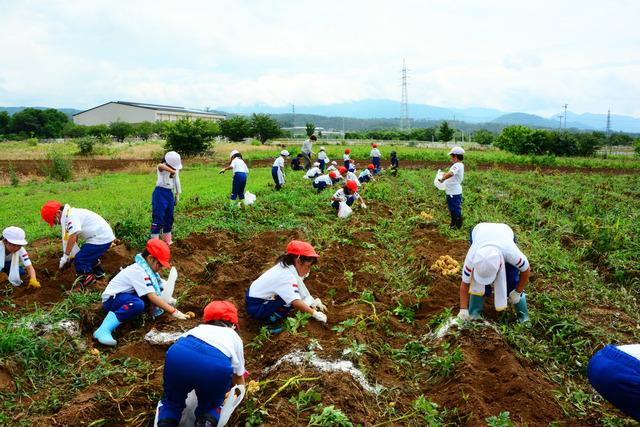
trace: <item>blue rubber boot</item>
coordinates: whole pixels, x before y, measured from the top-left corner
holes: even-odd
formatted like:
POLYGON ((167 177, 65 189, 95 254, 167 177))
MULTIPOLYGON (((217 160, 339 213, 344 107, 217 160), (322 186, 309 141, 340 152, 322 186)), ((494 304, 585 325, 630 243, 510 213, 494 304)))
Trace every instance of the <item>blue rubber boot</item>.
POLYGON ((115 346, 118 342, 112 337, 112 333, 121 323, 117 318, 114 312, 110 312, 106 316, 101 325, 98 329, 94 332, 93 337, 98 340, 101 344, 109 346, 115 346))
POLYGON ((520 301, 515 305, 517 316, 518 322, 521 323, 525 323, 530 321, 528 312, 528 308, 526 300, 526 296, 524 292, 523 291, 520 301))
POLYGON ((482 314, 484 302, 484 298, 485 297, 471 294, 469 296, 469 308, 468 306, 470 316, 473 320, 477 320, 482 318, 482 314))

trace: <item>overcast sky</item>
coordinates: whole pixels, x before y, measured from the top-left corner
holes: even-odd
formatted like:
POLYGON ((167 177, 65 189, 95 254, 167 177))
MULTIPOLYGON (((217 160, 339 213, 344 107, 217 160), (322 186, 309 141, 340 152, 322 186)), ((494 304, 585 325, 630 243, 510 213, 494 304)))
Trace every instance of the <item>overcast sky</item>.
POLYGON ((0 106, 43 106, 87 108, 109 101, 122 100, 167 104, 198 108, 262 103, 275 106, 328 104, 366 99, 400 100, 402 60, 407 59, 409 102, 448 107, 484 107, 548 115, 558 112, 565 102, 573 112, 613 113, 640 116, 640 0, 525 1, 513 0, 332 1, 258 1, 240 0, 218 1, 107 0, 55 1, 0 0, 0 106))

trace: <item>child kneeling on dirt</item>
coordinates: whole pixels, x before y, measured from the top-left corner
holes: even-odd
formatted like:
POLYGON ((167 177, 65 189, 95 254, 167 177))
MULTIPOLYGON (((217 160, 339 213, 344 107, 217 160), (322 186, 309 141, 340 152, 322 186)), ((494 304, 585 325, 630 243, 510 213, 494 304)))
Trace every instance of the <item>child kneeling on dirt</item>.
POLYGON ((102 295, 103 308, 107 314, 100 327, 92 334, 100 343, 110 346, 115 346, 117 342, 112 335, 113 331, 123 322, 136 317, 143 312, 147 303, 152 304, 170 314, 177 319, 184 320, 188 317, 161 298, 161 279, 158 273, 161 269, 169 267, 170 249, 166 242, 156 239, 152 239, 147 242, 145 250, 135 256, 135 262, 121 271, 109 282, 102 295))
POLYGON ((236 331, 238 327, 238 315, 236 307, 230 301, 214 301, 205 306, 202 324, 184 333, 167 351, 164 367, 164 392, 158 410, 158 427, 177 427, 182 416, 187 396, 192 390, 196 391, 198 406, 195 411, 196 426, 214 426, 218 424, 220 408, 225 399, 225 395, 233 385, 244 384, 245 365, 242 340, 236 331))
POLYGON ((62 243, 63 255, 60 260, 59 268, 63 269, 72 259, 77 277, 72 286, 72 291, 78 286, 82 289, 92 285, 106 275, 101 266, 100 258, 110 248, 115 237, 109 224, 99 215, 87 209, 73 208, 67 204, 63 206, 58 202, 54 200, 46 203, 41 210, 41 216, 53 229, 53 225, 61 225, 62 233, 62 243), (78 241, 84 240, 83 244, 78 248, 78 241))
POLYGON ((305 173, 304 178, 307 179, 314 179, 322 175, 322 172, 319 167, 320 163, 318 162, 314 162, 313 167, 311 168, 305 173))
POLYGON ((312 245, 306 242, 294 240, 287 245, 286 253, 278 258, 277 263, 252 283, 246 294, 246 306, 248 314, 256 319, 267 323, 273 333, 279 333, 282 329, 278 324, 283 318, 287 317, 293 308, 311 314, 313 318, 326 324, 327 316, 321 311, 326 311, 326 307, 319 298, 313 298, 308 291, 303 281, 308 275, 312 266, 316 263, 319 256, 315 251, 312 245))
POLYGON ((364 183, 369 182, 374 179, 373 176, 373 171, 375 170, 375 166, 373 164, 369 164, 366 169, 363 170, 360 174, 358 178, 359 183, 364 183))
POLYGON ((348 206, 352 206, 356 200, 358 200, 362 208, 366 209, 366 206, 362 198, 358 192, 358 185, 355 181, 351 180, 347 180, 344 186, 338 190, 336 192, 332 197, 332 201, 331 206, 338 211, 339 209, 340 203, 344 201, 348 206))
POLYGON ((39 288, 40 284, 37 279, 35 270, 31 262, 28 254, 24 246, 27 244, 25 231, 18 227, 11 226, 4 229, 0 241, 0 259, 3 263, 0 272, 7 274, 9 282, 14 286, 18 286, 22 285, 22 281, 21 276, 25 274, 25 268, 30 279, 27 287, 39 288))
POLYGON ((342 178, 336 171, 332 171, 327 175, 321 175, 315 179, 312 185, 316 189, 319 194, 322 190, 328 186, 332 186, 338 182, 342 178))

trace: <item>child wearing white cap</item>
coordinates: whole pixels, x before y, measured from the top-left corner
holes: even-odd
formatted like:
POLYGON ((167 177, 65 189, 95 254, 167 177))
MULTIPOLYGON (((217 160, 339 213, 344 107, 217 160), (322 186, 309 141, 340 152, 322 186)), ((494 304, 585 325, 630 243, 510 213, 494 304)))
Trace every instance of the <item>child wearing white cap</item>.
POLYGON ((15 226, 11 226, 4 229, 0 241, 0 258, 2 265, 0 272, 7 274, 9 282, 16 287, 22 284, 21 276, 25 274, 25 269, 29 276, 29 280, 28 287, 39 288, 40 284, 37 279, 35 270, 30 260, 28 253, 24 247, 28 242, 25 240, 26 236, 24 230, 15 226))
POLYGON ((181 191, 179 172, 182 168, 181 157, 176 151, 171 151, 166 153, 161 163, 157 165, 157 179, 156 186, 152 195, 152 223, 151 227, 150 238, 158 238, 161 231, 163 232, 163 239, 168 245, 172 245, 172 227, 174 220, 174 207, 177 205, 181 191))
POLYGON ((326 153, 325 148, 326 147, 320 147, 320 150, 318 154, 318 160, 320 169, 324 174, 325 166, 329 163, 329 159, 326 153))
POLYGON ((461 147, 453 147, 449 153, 451 159, 452 165, 447 173, 438 180, 445 183, 445 189, 447 205, 449 210, 451 219, 450 228, 461 229, 463 220, 461 208, 462 196, 462 184, 464 177, 464 164, 462 163, 464 155, 464 149, 461 147))
MULTIPOLYGON (((244 200, 245 196, 245 188, 249 171, 245 162, 243 161, 241 153, 237 150, 232 150, 230 154, 230 165, 220 170, 219 174, 223 174, 226 170, 233 170, 232 191, 230 197, 232 207, 236 199, 244 200)), ((238 205, 241 206, 242 202, 238 205)))
POLYGON ((322 172, 319 167, 320 163, 318 162, 314 162, 313 167, 307 171, 304 177, 306 179, 314 179, 322 175, 322 172))
POLYGON ((275 160, 272 166, 272 177, 274 181, 276 190, 280 190, 285 182, 285 174, 284 170, 286 157, 290 155, 287 150, 282 150, 279 155, 275 160))

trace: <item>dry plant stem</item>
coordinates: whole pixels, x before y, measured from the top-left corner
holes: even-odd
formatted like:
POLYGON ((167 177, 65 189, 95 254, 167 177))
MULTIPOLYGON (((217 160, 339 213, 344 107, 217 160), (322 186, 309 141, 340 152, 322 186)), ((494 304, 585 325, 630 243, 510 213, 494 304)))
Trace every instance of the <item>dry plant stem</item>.
POLYGON ((305 381, 316 381, 320 379, 320 377, 304 378, 300 378, 302 377, 296 375, 290 378, 275 392, 263 403, 256 409, 264 408, 268 403, 272 400, 280 393, 290 386, 305 381))

